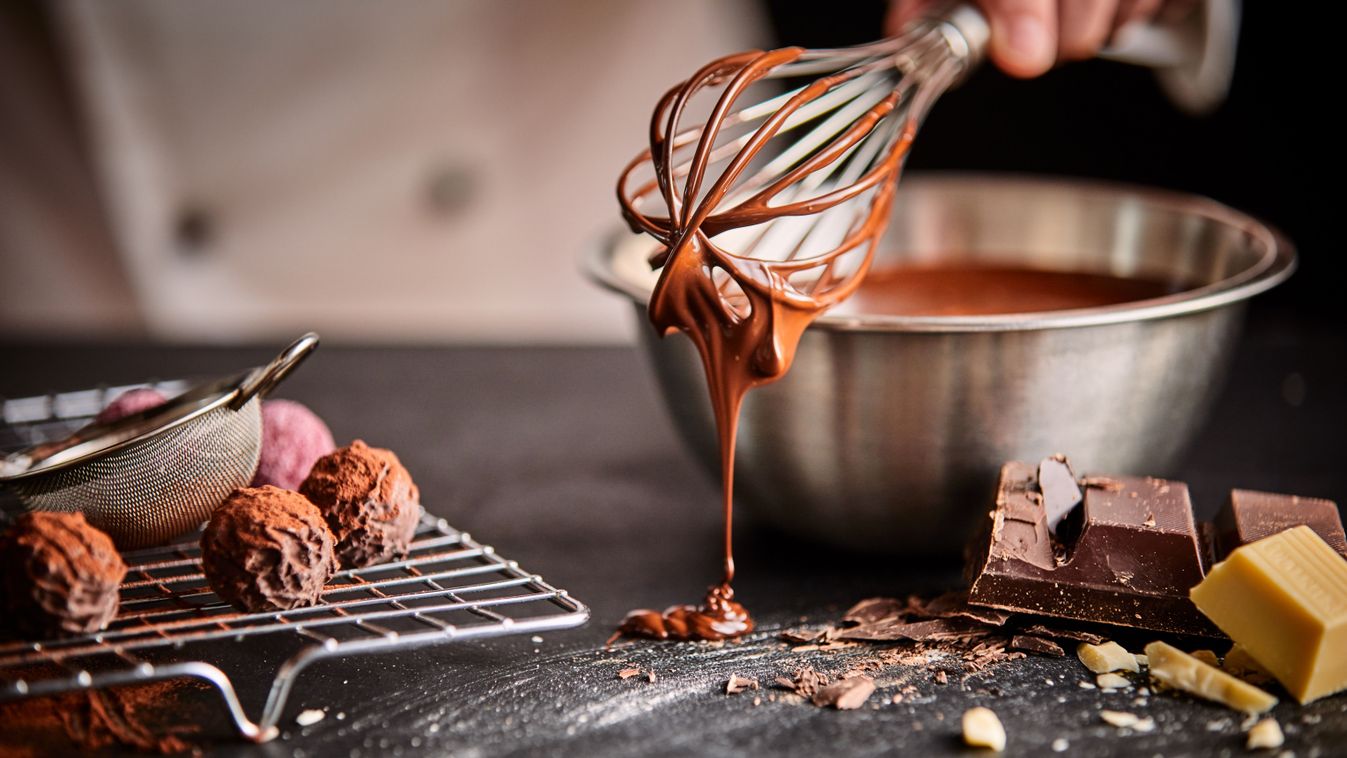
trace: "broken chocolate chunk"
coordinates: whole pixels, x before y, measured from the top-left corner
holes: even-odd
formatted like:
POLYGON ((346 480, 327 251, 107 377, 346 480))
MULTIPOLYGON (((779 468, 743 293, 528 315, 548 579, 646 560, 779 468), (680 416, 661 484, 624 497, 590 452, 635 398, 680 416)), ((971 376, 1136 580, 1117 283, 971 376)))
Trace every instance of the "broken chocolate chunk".
POLYGON ((1302 524, 1309 527, 1340 555, 1347 557, 1347 540, 1344 536, 1344 527, 1336 504, 1329 500, 1247 490, 1235 489, 1214 521, 1215 537, 1219 554, 1226 555, 1241 546, 1273 535, 1302 524))
POLYGON ((1066 653, 1064 649, 1054 641, 1040 637, 1028 635, 1016 635, 1011 638, 1008 646, 1012 649, 1053 657, 1064 657, 1066 653))
POLYGON ((1186 485, 1153 478, 1118 477, 1121 489, 1087 487, 1084 494, 1079 534, 1070 542, 1054 544, 1047 527, 1047 514, 1032 465, 1022 463, 1008 463, 1002 468, 990 537, 971 565, 969 603, 1007 610, 1185 634, 1220 636, 1220 632, 1190 603, 1187 591, 1204 577, 1202 554, 1186 485), (1061 560, 1054 559, 1054 547, 1060 547, 1061 560))

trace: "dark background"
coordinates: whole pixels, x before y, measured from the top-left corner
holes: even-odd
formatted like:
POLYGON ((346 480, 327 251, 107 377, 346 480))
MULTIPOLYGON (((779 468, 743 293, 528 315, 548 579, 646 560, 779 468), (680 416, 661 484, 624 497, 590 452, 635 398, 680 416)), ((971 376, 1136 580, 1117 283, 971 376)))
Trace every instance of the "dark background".
MULTIPOLYGON (((1244 4, 1233 84, 1227 102, 1208 115, 1192 118, 1174 107, 1146 69, 1102 61, 1069 63, 1035 80, 1015 80, 988 64, 938 101, 914 146, 907 169, 968 169, 1043 173, 1100 178, 1199 193, 1252 214, 1284 231, 1298 247, 1301 269, 1287 284, 1260 298, 1259 309, 1347 325, 1347 303, 1340 293, 1338 244, 1328 236, 1336 214, 1325 212, 1326 200, 1339 196, 1333 182, 1342 152, 1339 144, 1326 139, 1328 92, 1341 90, 1321 73, 1341 67, 1328 61, 1334 19, 1311 20, 1288 4, 1248 1, 1244 4)), ((825 47, 863 43, 882 36, 885 0, 848 3, 846 11, 820 14, 816 2, 766 2, 778 44, 825 47)))

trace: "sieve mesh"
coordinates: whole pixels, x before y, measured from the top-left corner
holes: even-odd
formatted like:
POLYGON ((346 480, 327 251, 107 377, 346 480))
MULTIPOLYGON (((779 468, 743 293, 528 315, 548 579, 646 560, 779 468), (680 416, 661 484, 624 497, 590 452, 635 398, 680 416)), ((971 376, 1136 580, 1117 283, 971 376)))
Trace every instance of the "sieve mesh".
POLYGON ((80 511, 93 526, 107 532, 121 549, 132 549, 165 542, 200 525, 232 490, 248 485, 256 471, 261 439, 261 417, 258 397, 254 397, 236 412, 223 405, 193 419, 126 446, 103 453, 83 463, 12 482, 12 486, 28 508, 37 510, 80 511))

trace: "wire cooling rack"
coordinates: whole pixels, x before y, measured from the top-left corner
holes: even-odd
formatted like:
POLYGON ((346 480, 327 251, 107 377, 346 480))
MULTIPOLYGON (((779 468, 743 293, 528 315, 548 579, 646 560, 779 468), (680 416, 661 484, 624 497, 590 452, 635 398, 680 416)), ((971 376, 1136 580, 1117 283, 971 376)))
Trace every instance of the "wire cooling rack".
MULTIPOLYGON (((280 612, 241 614, 219 599, 204 581, 196 541, 126 553, 127 570, 118 617, 100 634, 41 642, 0 640, 0 701, 185 677, 203 681, 216 689, 238 733, 259 743, 273 738, 298 674, 318 660, 460 640, 548 631, 579 626, 590 614, 583 604, 446 523, 424 514, 407 559, 339 573, 326 585, 319 605, 280 612), (259 717, 252 721, 234 684, 238 677, 255 677, 261 666, 274 671, 259 717)), ((103 400, 130 387, 4 401, 0 452, 65 436, 103 406, 103 400)), ((159 385, 169 395, 184 388, 179 382, 159 385)))

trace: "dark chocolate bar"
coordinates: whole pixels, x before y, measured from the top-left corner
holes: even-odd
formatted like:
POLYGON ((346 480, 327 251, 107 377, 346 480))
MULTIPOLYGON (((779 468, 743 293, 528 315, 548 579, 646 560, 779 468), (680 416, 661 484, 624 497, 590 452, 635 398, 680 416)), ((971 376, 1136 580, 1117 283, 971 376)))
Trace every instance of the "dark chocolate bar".
POLYGON ((1002 467, 989 533, 978 543, 969 564, 969 604, 999 609, 1174 633, 1218 637, 1224 635, 1189 601, 1189 590, 1202 581, 1212 564, 1239 547, 1302 524, 1310 527, 1336 551, 1347 558, 1347 540, 1336 504, 1327 500, 1235 489, 1214 523, 1196 523, 1186 484, 1153 478, 1087 477, 1077 483, 1064 456, 1053 456, 1037 465, 1013 462, 1002 467), (1083 499, 1072 492, 1074 484, 1084 485, 1083 499))
POLYGON ((1082 504, 1063 518, 1079 520, 1078 527, 1063 531, 1066 536, 1054 541, 1048 531, 1048 517, 1034 465, 1009 462, 1002 469, 989 538, 970 566, 969 603, 1009 610, 1123 626, 1194 635, 1221 636, 1219 631, 1191 604, 1187 591, 1204 577, 1202 544, 1194 521, 1186 484, 1157 479, 1121 477, 1105 480, 1087 480, 1082 504))

